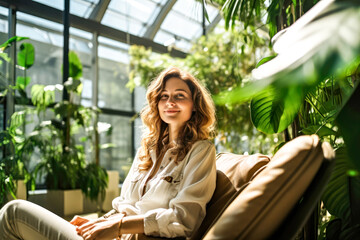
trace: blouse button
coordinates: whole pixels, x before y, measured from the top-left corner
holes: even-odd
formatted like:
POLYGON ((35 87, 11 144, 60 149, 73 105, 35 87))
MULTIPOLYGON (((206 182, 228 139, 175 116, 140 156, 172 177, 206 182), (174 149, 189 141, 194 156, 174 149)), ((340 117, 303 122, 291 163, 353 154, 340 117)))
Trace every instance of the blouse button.
POLYGON ((160 166, 161 171, 164 167, 162 166, 160 166))
POLYGON ((173 158, 169 157, 169 161, 173 160, 171 159, 173 158))

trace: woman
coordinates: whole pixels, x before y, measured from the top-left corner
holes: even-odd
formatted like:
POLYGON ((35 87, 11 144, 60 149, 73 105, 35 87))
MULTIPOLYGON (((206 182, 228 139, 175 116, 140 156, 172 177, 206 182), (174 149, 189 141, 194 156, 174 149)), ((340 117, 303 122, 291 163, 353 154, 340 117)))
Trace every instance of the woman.
POLYGON ((215 188, 216 177, 215 160, 215 148, 209 140, 213 134, 215 121, 215 109, 209 93, 199 83, 193 76, 175 67, 171 67, 163 71, 150 85, 147 92, 147 98, 148 104, 141 113, 142 120, 146 127, 141 144, 129 173, 122 187, 121 196, 113 200, 113 206, 114 210, 95 220, 90 220, 77 216, 68 223, 50 212, 25 201, 13 201, 6 205, 0 212, 0 233, 1 239, 113 239, 119 237, 123 239, 130 239, 132 234, 144 233, 146 235, 165 237, 189 237, 199 226, 205 215, 206 204, 210 199, 215 188), (40 212, 38 215, 33 209, 40 212))

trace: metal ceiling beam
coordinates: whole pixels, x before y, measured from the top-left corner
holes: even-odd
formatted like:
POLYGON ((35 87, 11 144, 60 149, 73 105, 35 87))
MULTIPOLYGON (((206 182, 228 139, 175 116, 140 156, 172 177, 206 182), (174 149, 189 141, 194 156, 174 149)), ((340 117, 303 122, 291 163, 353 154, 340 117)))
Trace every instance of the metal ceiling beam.
MULTIPOLYGON (((155 42, 151 40, 127 33, 123 31, 119 30, 100 24, 100 23, 90 19, 86 19, 72 14, 70 14, 70 26, 76 28, 93 33, 97 33, 101 36, 105 37, 131 45, 141 45, 147 47, 151 47, 154 52, 163 53, 168 53, 174 57, 185 58, 187 54, 185 52, 175 49, 173 49, 169 52, 167 47, 161 44, 155 42)), ((62 17, 63 11, 32 1, 24 0, 13 0, 9 2, 8 0, 0 0, 0 6, 8 8, 11 6, 17 10, 34 16, 58 23, 63 24, 62 17)))
MULTIPOLYGON (((11 45, 8 50, 9 58, 10 56, 10 61, 7 65, 8 84, 14 86, 15 86, 16 72, 16 67, 15 69, 16 64, 15 60, 16 54, 16 44, 11 44, 11 45)), ((4 120, 4 129, 5 129, 10 126, 11 121, 11 117, 15 110, 14 102, 14 95, 15 91, 10 86, 8 94, 6 96, 5 113, 4 120)), ((11 6, 8 10, 9 17, 8 26, 8 38, 10 38, 16 35, 16 12, 11 6)), ((5 150, 5 154, 8 154, 7 150, 5 150)))
POLYGON ((111 0, 100 0, 98 4, 95 7, 91 13, 89 17, 89 19, 93 20, 97 22, 101 22, 102 19, 106 11, 111 0))
POLYGON ((168 0, 161 9, 154 21, 146 31, 144 35, 146 38, 153 40, 154 38, 165 18, 176 2, 176 0, 168 0))
POLYGON ((220 13, 218 13, 218 14, 214 19, 206 28, 206 35, 214 29, 217 24, 221 21, 222 17, 220 13))

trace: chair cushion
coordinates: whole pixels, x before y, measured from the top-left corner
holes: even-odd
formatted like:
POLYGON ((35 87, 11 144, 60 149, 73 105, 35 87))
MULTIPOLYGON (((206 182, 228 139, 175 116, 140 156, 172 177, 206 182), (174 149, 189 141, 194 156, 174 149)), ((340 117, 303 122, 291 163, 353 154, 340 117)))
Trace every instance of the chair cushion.
POLYGON ((318 170, 321 164, 323 157, 320 140, 315 134, 311 136, 301 136, 287 143, 278 151, 267 165, 265 169, 258 174, 250 183, 227 207, 223 213, 207 233, 204 238, 213 240, 218 239, 250 239, 265 239, 273 233, 303 194, 318 170))
POLYGON ((269 157, 261 154, 247 155, 240 155, 229 153, 219 153, 217 157, 216 165, 217 169, 217 173, 216 188, 211 200, 207 205, 207 209, 206 216, 201 225, 191 238, 195 240, 201 239, 214 221, 222 212, 226 208, 227 204, 242 188, 245 184, 249 182, 252 177, 258 172, 270 161, 269 157))

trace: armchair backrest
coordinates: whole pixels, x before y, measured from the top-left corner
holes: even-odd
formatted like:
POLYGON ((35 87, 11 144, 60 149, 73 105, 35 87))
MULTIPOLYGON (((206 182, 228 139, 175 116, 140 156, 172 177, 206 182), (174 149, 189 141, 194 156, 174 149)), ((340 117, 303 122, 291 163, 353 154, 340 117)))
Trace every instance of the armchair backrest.
POLYGON ((260 154, 248 155, 241 155, 230 153, 218 153, 216 162, 217 172, 216 188, 212 198, 207 205, 207 209, 206 216, 198 230, 192 235, 191 240, 197 240, 201 239, 225 209, 230 202, 245 188, 251 179, 264 169, 270 160, 268 156, 260 154))
POLYGON ((272 236, 284 236, 288 240, 290 235, 282 235, 285 229, 289 229, 288 224, 282 225, 285 219, 294 219, 293 228, 290 232, 297 232, 305 222, 320 197, 329 177, 334 156, 334 152, 328 144, 322 143, 316 135, 298 137, 284 145, 274 156, 268 164, 269 158, 263 155, 253 158, 253 165, 247 165, 240 161, 236 162, 242 155, 230 155, 220 156, 217 163, 218 173, 218 185, 212 200, 208 204, 208 213, 200 228, 191 239, 222 239, 226 240, 235 239, 266 239, 272 236), (225 171, 231 169, 245 170, 242 166, 252 166, 247 174, 233 174, 235 171, 225 171), (304 212, 295 220, 293 213, 304 212), (309 200, 299 202, 302 197, 309 200), (242 181, 235 181, 239 175, 242 181), (316 177, 316 182, 312 180, 316 177))

